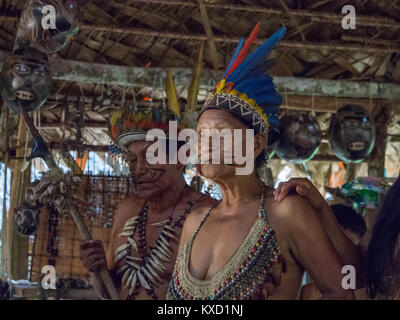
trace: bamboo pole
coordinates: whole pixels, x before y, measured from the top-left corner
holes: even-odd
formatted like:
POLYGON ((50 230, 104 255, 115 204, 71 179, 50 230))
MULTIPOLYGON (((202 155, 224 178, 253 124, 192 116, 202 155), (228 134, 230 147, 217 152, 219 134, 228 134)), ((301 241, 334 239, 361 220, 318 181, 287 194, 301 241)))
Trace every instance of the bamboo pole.
MULTIPOLYGON (((286 11, 282 9, 277 9, 253 5, 224 4, 218 3, 205 3, 205 7, 211 9, 216 9, 230 11, 246 12, 279 16, 292 16, 302 18, 309 18, 315 22, 320 22, 326 24, 342 24, 343 15, 338 13, 313 10, 297 9, 289 9, 286 11)), ((368 15, 357 15, 357 25, 364 27, 387 28, 395 30, 400 30, 400 24, 394 18, 368 15)), ((168 6, 191 7, 196 7, 197 3, 184 0, 131 0, 130 3, 134 3, 159 4, 168 6)), ((5 21, 15 21, 19 19, 19 16, 5 15, 0 16, 0 20, 5 21)), ((110 4, 114 7, 123 9, 128 7, 130 5, 113 2, 110 4)))
MULTIPOLYGON (((10 209, 8 213, 7 230, 8 234, 7 236, 8 240, 7 243, 9 256, 9 260, 7 264, 7 268, 10 279, 26 279, 28 270, 28 259, 29 237, 23 237, 14 232, 13 218, 13 212, 16 207, 21 204, 24 197, 24 192, 26 187, 30 182, 30 169, 28 168, 25 172, 21 172, 21 169, 24 163, 23 156, 24 158, 24 148, 18 148, 16 156, 23 159, 20 160, 14 160, 12 167, 12 182, 11 186, 10 209)), ((18 142, 23 145, 25 145, 26 137, 26 127, 22 117, 20 117, 18 131, 18 142)))
POLYGON ((199 7, 200 9, 203 26, 207 36, 210 48, 212 61, 213 62, 214 70, 219 70, 222 66, 217 49, 216 44, 214 40, 214 36, 211 25, 205 5, 204 1, 202 0, 198 0, 199 7))
MULTIPOLYGON (((350 51, 362 51, 366 53, 391 53, 400 52, 400 46, 388 46, 382 47, 369 45, 365 46, 357 44, 350 44, 341 42, 327 41, 323 43, 307 41, 296 41, 282 40, 277 44, 277 48, 294 48, 318 50, 326 49, 327 50, 350 51)), ((210 39, 204 34, 187 34, 178 32, 166 31, 158 31, 146 28, 126 27, 118 27, 102 25, 93 25, 95 24, 88 25, 86 24, 81 26, 81 30, 93 30, 99 32, 109 32, 127 34, 146 37, 157 37, 162 38, 184 40, 206 41, 210 39)), ((227 36, 214 36, 213 40, 216 42, 231 43, 238 43, 241 37, 227 36)), ((254 42, 256 43, 261 44, 265 39, 259 39, 254 42)))
POLYGON ((7 203, 6 198, 8 186, 7 185, 7 176, 9 156, 8 147, 8 130, 9 110, 3 102, 3 107, 5 107, 5 111, 2 115, 2 123, 0 123, 2 136, 4 137, 4 146, 5 152, 4 167, 5 171, 4 176, 4 188, 3 201, 2 224, 2 232, 1 239, 2 243, 1 252, 1 262, 2 266, 1 267, 2 273, 0 276, 4 276, 8 272, 7 267, 7 261, 9 256, 8 247, 8 225, 7 223, 8 219, 6 203, 7 203))
MULTIPOLYGON (((313 21, 320 22, 327 24, 341 24, 343 17, 343 15, 331 12, 323 12, 315 10, 293 9, 283 10, 285 9, 277 9, 254 5, 225 4, 219 3, 205 3, 206 8, 215 9, 244 12, 247 12, 280 16, 286 16, 290 15, 296 17, 305 18, 309 18, 313 21)), ((400 29, 400 25, 396 20, 391 18, 367 15, 357 15, 357 25, 361 26, 381 28, 388 28, 397 30, 400 29)), ((131 0, 130 3, 135 3, 157 4, 171 6, 177 6, 181 7, 185 6, 190 7, 195 7, 196 3, 185 0, 131 0)), ((114 3, 111 4, 115 7, 126 7, 129 5, 114 3)))
POLYGON ((376 131, 376 135, 375 146, 372 152, 368 158, 368 175, 378 177, 384 177, 385 167, 385 158, 387 141, 388 125, 393 113, 392 105, 380 105, 372 112, 372 116, 375 124, 376 131))
POLYGON ((3 204, 2 221, 2 231, 1 238, 2 244, 1 251, 1 273, 0 278, 3 278, 5 272, 4 268, 5 268, 8 255, 7 251, 5 250, 7 242, 7 205, 6 207, 7 201, 6 201, 8 185, 7 184, 7 174, 8 169, 5 163, 4 164, 4 179, 3 186, 4 190, 3 195, 3 201, 2 206, 3 204))
MULTIPOLYGON (((325 41, 324 43, 308 41, 296 41, 282 40, 277 45, 278 48, 283 48, 319 50, 357 51, 356 52, 362 51, 366 53, 380 53, 384 54, 400 52, 400 46, 396 45, 389 45, 391 39, 387 39, 387 44, 384 46, 369 45, 349 44, 344 41, 325 41)), ((170 39, 186 40, 205 41, 211 39, 205 34, 186 34, 178 32, 166 31, 157 31, 145 28, 127 27, 119 27, 106 25, 86 24, 81 25, 81 30, 88 30, 93 32, 116 33, 127 35, 133 35, 147 37, 156 37, 170 39)), ((213 36, 213 42, 234 43, 238 43, 240 38, 241 37, 223 36, 213 36)), ((328 18, 321 17, 320 16, 321 22, 328 23, 328 18)), ((295 16, 296 10, 290 10, 290 14, 295 16)), ((397 29, 400 29, 400 23, 396 22, 397 29)), ((255 43, 261 43, 263 40, 258 39, 255 43)), ((0 16, 0 20, 4 18, 4 16, 0 16)), ((386 27, 380 25, 378 27, 386 27)), ((356 21, 360 24, 359 20, 356 21)), ((312 19, 318 19, 316 17, 312 19)))

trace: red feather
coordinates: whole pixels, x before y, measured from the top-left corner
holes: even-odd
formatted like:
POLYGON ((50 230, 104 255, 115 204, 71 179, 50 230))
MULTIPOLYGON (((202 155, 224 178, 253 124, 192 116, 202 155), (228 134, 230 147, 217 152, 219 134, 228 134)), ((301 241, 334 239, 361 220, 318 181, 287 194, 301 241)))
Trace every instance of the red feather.
POLYGON ((247 55, 249 49, 256 39, 260 28, 261 22, 260 24, 260 20, 255 27, 241 50, 232 65, 230 69, 227 73, 225 77, 225 79, 243 62, 247 55))

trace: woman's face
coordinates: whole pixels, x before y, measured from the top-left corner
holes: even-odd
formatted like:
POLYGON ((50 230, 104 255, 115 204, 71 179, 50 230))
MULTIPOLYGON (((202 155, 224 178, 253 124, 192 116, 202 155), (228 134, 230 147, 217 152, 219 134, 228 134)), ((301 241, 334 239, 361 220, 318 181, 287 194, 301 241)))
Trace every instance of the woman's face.
POLYGON ((228 112, 228 111, 213 109, 205 111, 201 116, 198 122, 197 128, 198 146, 198 153, 200 160, 200 164, 201 174, 207 178, 215 181, 220 178, 232 176, 236 174, 236 168, 246 166, 245 160, 253 162, 254 167, 255 157, 259 154, 254 153, 255 148, 254 139, 250 142, 251 137, 246 136, 246 130, 250 129, 228 112), (213 138, 212 129, 216 134, 213 138))

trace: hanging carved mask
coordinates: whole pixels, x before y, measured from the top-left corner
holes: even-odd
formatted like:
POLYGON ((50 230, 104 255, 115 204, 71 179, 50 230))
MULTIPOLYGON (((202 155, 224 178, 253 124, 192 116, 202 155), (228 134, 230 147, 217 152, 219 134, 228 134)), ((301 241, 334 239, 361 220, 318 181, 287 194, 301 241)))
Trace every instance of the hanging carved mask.
POLYGON ((375 143, 375 126, 367 111, 362 107, 358 105, 346 105, 337 111, 337 112, 332 118, 328 134, 328 138, 333 152, 337 157, 343 161, 356 163, 361 162, 371 153, 375 143))
POLYGON ((31 235, 35 233, 38 227, 39 223, 39 217, 40 211, 39 207, 30 205, 26 203, 24 203, 18 207, 14 211, 14 216, 13 214, 14 224, 15 228, 18 234, 25 236, 31 235))
POLYGON ((19 113, 22 106, 27 112, 31 111, 41 107, 45 102, 50 92, 51 86, 51 72, 48 60, 47 55, 30 46, 25 48, 17 49, 14 54, 8 57, 3 66, 0 81, 1 88, 0 89, 1 96, 10 108, 19 113))
POLYGON ((76 0, 30 0, 22 14, 17 37, 17 42, 30 43, 42 51, 49 53, 53 53, 58 51, 65 47, 72 38, 78 34, 81 14, 79 6, 76 0))
POLYGON ((317 152, 318 152, 322 137, 321 129, 317 119, 308 113, 304 112, 295 112, 285 115, 280 121, 280 131, 281 135, 276 150, 277 154, 280 158, 292 163, 297 164, 303 163, 313 158, 317 152))

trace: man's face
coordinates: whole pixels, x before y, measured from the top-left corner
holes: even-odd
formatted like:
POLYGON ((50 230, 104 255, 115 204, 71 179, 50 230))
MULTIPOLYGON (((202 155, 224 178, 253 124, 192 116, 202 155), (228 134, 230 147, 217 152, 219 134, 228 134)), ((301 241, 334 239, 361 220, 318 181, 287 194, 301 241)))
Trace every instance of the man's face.
POLYGON ((126 159, 128 163, 131 174, 135 177, 137 184, 139 197, 149 199, 156 197, 167 190, 180 179, 181 179, 183 174, 182 172, 183 166, 176 164, 158 164, 152 165, 147 162, 146 155, 147 148, 154 142, 139 141, 131 143, 128 147, 128 151, 126 159))

